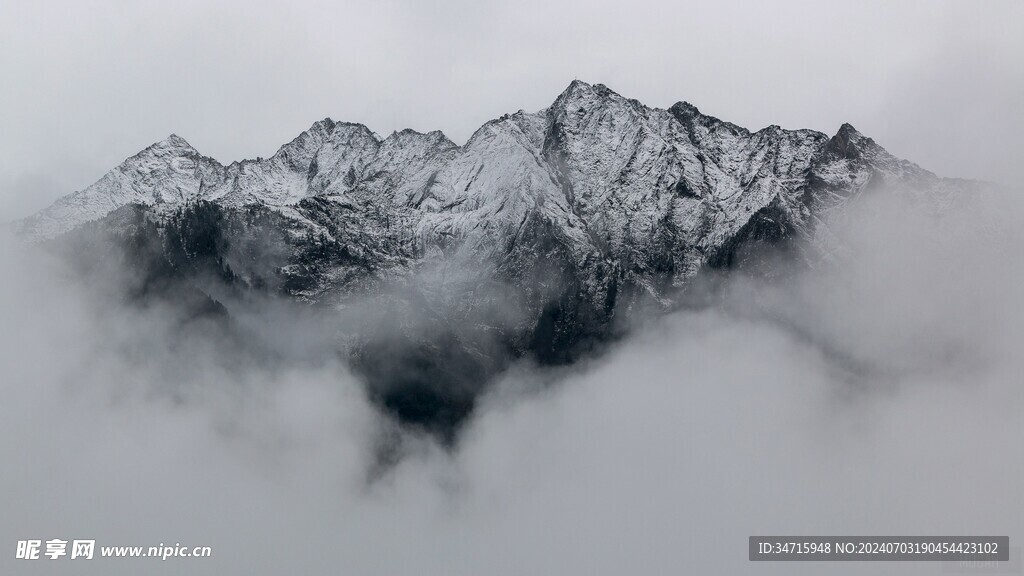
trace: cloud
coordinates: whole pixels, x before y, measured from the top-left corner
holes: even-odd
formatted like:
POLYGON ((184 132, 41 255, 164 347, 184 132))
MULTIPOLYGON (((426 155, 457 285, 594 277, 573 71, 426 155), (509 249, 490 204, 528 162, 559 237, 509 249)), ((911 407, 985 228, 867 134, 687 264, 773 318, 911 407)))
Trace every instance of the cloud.
MULTIPOLYGON (((5 574, 214 574, 289 573, 424 574, 821 573, 814 564, 749 564, 745 539, 752 534, 1009 534, 1012 543, 1024 535, 1018 502, 1024 479, 1024 389, 1020 385, 1024 314, 1017 202, 1009 196, 980 197, 937 216, 884 191, 864 198, 832 224, 848 247, 842 262, 808 271, 792 270, 773 281, 735 276, 718 288, 713 304, 685 309, 645 323, 607 354, 563 370, 514 365, 484 400, 453 452, 386 422, 367 402, 360 383, 343 363, 306 345, 285 346, 302 335, 308 320, 281 313, 248 321, 281 353, 265 362, 225 339, 215 326, 185 326, 172 308, 128 306, 112 296, 119 277, 89 288, 76 282, 64 264, 7 240, 0 244, 6 281, 0 288, 0 459, 0 543, 10 548, 0 559, 5 574), (16 540, 94 538, 101 545, 211 545, 214 557, 203 559, 13 560, 16 540), (380 446, 403 435, 403 456, 392 469, 373 471, 380 446)), ((936 564, 830 564, 826 570, 847 573, 935 573, 936 564)))

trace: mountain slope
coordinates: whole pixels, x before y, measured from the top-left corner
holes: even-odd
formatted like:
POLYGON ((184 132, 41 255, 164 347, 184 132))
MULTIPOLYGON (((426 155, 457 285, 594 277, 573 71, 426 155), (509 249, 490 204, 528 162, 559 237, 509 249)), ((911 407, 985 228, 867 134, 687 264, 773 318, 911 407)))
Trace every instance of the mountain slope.
POLYGON ((340 340, 382 403, 402 418, 450 429, 469 413, 477 393, 512 359, 528 355, 544 363, 569 362, 615 334, 618 320, 638 306, 671 307, 680 289, 704 269, 757 265, 763 248, 790 249, 810 261, 833 253, 828 218, 859 193, 893 184, 929 202, 942 203, 975 186, 967 181, 942 179, 912 163, 895 157, 845 123, 833 137, 810 130, 785 130, 775 125, 753 132, 704 114, 685 101, 660 110, 620 96, 605 86, 575 81, 544 111, 507 115, 484 124, 460 147, 438 132, 422 134, 407 129, 382 139, 363 125, 321 120, 269 158, 221 165, 173 135, 133 156, 86 189, 68 196, 20 224, 24 236, 39 241, 90 232, 125 239, 143 229, 163 248, 152 268, 192 287, 226 304, 241 292, 269 294, 340 311, 357 306, 374 310, 373 319, 354 323, 340 340))

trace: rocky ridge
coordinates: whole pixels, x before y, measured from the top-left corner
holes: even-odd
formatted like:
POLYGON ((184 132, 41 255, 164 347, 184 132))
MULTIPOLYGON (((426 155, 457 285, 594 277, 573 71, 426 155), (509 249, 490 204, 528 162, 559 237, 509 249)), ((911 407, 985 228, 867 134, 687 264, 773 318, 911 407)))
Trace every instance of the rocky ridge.
MULTIPOLYGON (((846 123, 834 135, 772 126, 753 132, 703 113, 685 101, 666 109, 650 108, 600 85, 574 81, 548 108, 534 113, 519 112, 487 122, 461 147, 439 132, 400 131, 382 139, 363 125, 322 119, 268 158, 221 165, 174 134, 126 160, 88 188, 65 197, 18 225, 27 238, 44 242, 86 229, 124 232, 127 211, 152 224, 147 233, 161 237, 159 250, 179 275, 195 278, 195 262, 208 261, 236 289, 256 290, 338 310, 369 299, 395 315, 393 331, 365 325, 350 348, 385 405, 414 420, 457 422, 469 412, 476 394, 509 359, 529 355, 542 362, 568 362, 609 334, 617 319, 638 306, 671 307, 678 292, 703 270, 735 268, 754 261, 765 247, 790 250, 808 260, 829 254, 828 216, 865 191, 893 186, 939 203, 975 186, 967 181, 941 178, 909 161, 898 159, 846 123), (386 370, 374 364, 381 355, 397 358, 386 370), (404 342, 397 356, 392 343, 404 342)), ((206 283, 200 288, 217 300, 223 299, 206 283)))

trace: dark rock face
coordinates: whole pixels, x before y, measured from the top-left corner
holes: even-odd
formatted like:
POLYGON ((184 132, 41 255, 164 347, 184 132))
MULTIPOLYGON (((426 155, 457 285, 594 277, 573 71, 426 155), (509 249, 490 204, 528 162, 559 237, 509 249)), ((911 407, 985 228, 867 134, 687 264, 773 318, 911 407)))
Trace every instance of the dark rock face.
MULTIPOLYGON (((365 380, 370 397, 398 419, 450 439, 492 378, 517 358, 562 365, 592 352, 620 333, 622 320, 635 310, 672 308, 681 290, 701 271, 745 267, 769 273, 765 250, 810 259, 827 234, 827 216, 862 191, 893 183, 937 202, 972 186, 969 182, 943 179, 889 153, 845 123, 833 138, 810 130, 788 131, 772 125, 755 133, 703 113, 686 102, 661 111, 624 98, 605 87, 576 81, 542 112, 511 114, 485 124, 460 148, 438 132, 422 134, 406 130, 381 139, 362 125, 322 120, 267 159, 222 165, 173 136, 133 156, 87 189, 68 196, 21 224, 23 235, 63 246, 114 246, 127 266, 136 270, 132 298, 175 297, 190 301, 196 315, 226 315, 256 297, 274 297, 348 318, 337 334, 337 348, 365 380)), ((80 268, 96 274, 104 260, 79 249, 80 268)))

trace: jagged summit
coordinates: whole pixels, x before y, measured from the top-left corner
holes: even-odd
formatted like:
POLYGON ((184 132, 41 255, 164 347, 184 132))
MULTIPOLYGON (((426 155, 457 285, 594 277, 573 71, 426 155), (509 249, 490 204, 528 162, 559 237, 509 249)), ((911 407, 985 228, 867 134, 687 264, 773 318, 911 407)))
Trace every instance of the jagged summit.
MULTIPOLYGON (((235 162, 225 167, 195 150, 185 139, 173 133, 124 162, 90 187, 62 199, 22 224, 28 237, 50 238, 131 202, 165 209, 190 200, 208 200, 234 207, 256 204, 284 208, 321 195, 339 196, 373 190, 379 200, 398 207, 425 193, 408 187, 423 184, 440 205, 483 206, 494 195, 556 205, 551 194, 570 201, 563 207, 571 216, 610 218, 619 205, 648 209, 654 202, 660 211, 683 200, 669 200, 662 190, 675 190, 684 197, 706 200, 697 210, 731 231, 777 194, 808 187, 798 179, 817 168, 820 181, 841 184, 834 172, 846 170, 859 182, 868 168, 912 176, 931 174, 892 156, 847 123, 831 138, 813 131, 788 131, 773 125, 754 133, 704 113, 684 100, 664 111, 621 96, 603 84, 593 84, 574 79, 548 108, 536 113, 519 112, 487 122, 460 148, 439 131, 421 133, 407 128, 382 139, 364 125, 323 118, 268 158, 235 162)), ((624 223, 634 216, 616 216, 614 237, 625 233, 624 223)), ((683 218, 677 224, 692 227, 694 222, 683 218)))
POLYGON ((702 116, 702 114, 696 106, 686 101, 679 101, 668 109, 679 116, 698 117, 702 116))
POLYGON ((569 97, 574 94, 592 90, 593 86, 586 82, 579 79, 574 79, 569 84, 556 99, 556 101, 560 99, 569 97))
POLYGON ((180 155, 199 154, 184 138, 172 133, 167 137, 148 146, 138 153, 135 157, 139 157, 146 154, 157 155, 162 155, 175 154, 180 155))
POLYGON ((812 262, 834 253, 829 218, 861 192, 892 183, 930 201, 964 193, 973 183, 944 179, 890 153, 845 123, 833 137, 813 130, 787 130, 775 125, 754 132, 705 114, 684 101, 662 110, 622 96, 604 86, 575 80, 545 110, 504 115, 483 125, 460 147, 438 131, 401 130, 382 138, 361 124, 321 119, 271 156, 224 165, 201 155, 175 134, 128 159, 86 189, 65 197, 19 225, 26 237, 36 240, 99 233, 152 249, 141 273, 164 274, 155 283, 204 293, 265 292, 332 309, 378 302, 380 317, 396 319, 385 331, 357 332, 344 342, 376 401, 403 419, 450 431, 470 412, 477 393, 508 359, 527 355, 544 364, 570 361, 615 333, 618 319, 640 308, 670 308, 693 277, 708 269, 769 266, 765 248, 812 262), (227 286, 210 286, 210 279, 229 278, 227 286))
POLYGON ((329 117, 325 117, 325 118, 316 122, 311 126, 310 130, 315 130, 320 129, 324 130, 329 131, 334 127, 336 123, 333 119, 329 117))
POLYGON ((843 123, 837 133, 838 135, 847 136, 860 136, 860 133, 849 123, 843 123))
POLYGON ((873 141, 867 139, 861 134, 849 123, 844 123, 835 135, 830 139, 825 151, 836 156, 851 159, 857 159, 862 153, 862 148, 866 145, 874 145, 873 141))
POLYGON ((159 147, 191 148, 193 147, 183 138, 173 133, 168 136, 168 137, 153 145, 159 147))
POLYGON ((602 84, 591 84, 575 79, 555 100, 551 109, 562 109, 569 107, 576 109, 587 106, 611 106, 628 102, 629 100, 602 84))

